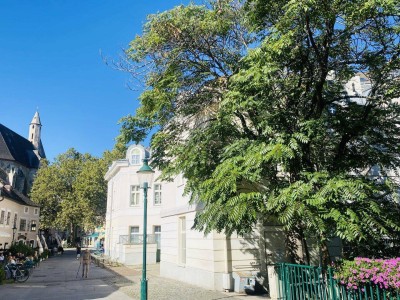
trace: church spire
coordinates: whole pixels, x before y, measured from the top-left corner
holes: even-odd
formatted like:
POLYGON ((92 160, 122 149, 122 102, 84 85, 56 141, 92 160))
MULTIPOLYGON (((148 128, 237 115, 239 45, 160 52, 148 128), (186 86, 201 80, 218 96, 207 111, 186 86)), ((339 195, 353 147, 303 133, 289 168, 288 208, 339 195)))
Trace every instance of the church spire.
POLYGON ((39 114, 37 110, 30 124, 29 131, 29 135, 28 139, 34 146, 37 150, 40 146, 41 142, 41 124, 39 114))

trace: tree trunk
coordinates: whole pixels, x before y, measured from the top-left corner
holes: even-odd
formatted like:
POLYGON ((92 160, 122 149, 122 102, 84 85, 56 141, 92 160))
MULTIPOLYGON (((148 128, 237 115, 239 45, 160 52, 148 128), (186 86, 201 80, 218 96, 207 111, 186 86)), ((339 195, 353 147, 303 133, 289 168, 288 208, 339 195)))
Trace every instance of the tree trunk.
POLYGON ((308 246, 307 241, 304 235, 304 231, 303 233, 302 229, 300 234, 303 250, 304 251, 306 258, 306 264, 309 265, 310 265, 310 254, 308 246))
POLYGON ((321 250, 321 262, 323 267, 325 267, 329 266, 331 262, 330 257, 329 249, 327 243, 327 241, 323 241, 320 248, 321 250))
POLYGON ((293 232, 286 232, 285 247, 286 256, 287 260, 291 263, 298 263, 300 262, 300 258, 298 254, 299 246, 299 242, 298 244, 299 239, 297 234, 293 232))

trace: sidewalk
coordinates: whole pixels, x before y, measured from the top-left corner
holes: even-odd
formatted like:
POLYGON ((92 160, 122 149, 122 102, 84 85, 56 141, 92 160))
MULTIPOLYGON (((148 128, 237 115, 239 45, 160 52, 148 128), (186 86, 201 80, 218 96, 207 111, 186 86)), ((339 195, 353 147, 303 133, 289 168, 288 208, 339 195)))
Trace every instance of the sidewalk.
MULTIPOLYGON (((148 300, 171 300, 175 299, 186 300, 211 300, 218 299, 251 300, 270 299, 266 296, 253 296, 235 293, 233 292, 224 292, 209 290, 182 282, 166 278, 160 276, 159 264, 147 265, 148 291, 148 300)), ((125 266, 113 267, 107 266, 106 268, 112 272, 120 276, 125 279, 123 281, 116 277, 108 281, 108 283, 120 288, 118 289, 133 299, 140 299, 140 284, 142 268, 141 264, 136 266, 125 266)))
POLYGON ((133 298, 120 291, 115 286, 104 283, 107 281, 122 277, 117 277, 116 274, 105 269, 99 268, 92 265, 90 269, 88 278, 84 280, 81 276, 81 270, 80 261, 76 259, 76 255, 74 249, 66 249, 63 255, 57 255, 41 262, 40 266, 34 269, 28 280, 24 283, 13 283, 0 285, 0 299, 27 300, 78 300, 97 299, 120 300, 130 300, 133 298))
MULTIPOLYGON (((101 268, 92 263, 90 267, 88 279, 82 278, 80 262, 76 258, 75 249, 66 249, 63 255, 57 255, 42 262, 38 268, 34 269, 29 279, 24 283, 15 283, 0 285, 0 299, 29 300, 85 300, 92 299, 125 300, 140 299, 141 265, 129 267, 125 266, 101 268)), ((148 290, 148 300, 214 300, 218 299, 247 300, 266 300, 268 297, 240 295, 236 293, 226 293, 218 291, 209 290, 182 282, 160 277, 159 264, 147 266, 148 290)))

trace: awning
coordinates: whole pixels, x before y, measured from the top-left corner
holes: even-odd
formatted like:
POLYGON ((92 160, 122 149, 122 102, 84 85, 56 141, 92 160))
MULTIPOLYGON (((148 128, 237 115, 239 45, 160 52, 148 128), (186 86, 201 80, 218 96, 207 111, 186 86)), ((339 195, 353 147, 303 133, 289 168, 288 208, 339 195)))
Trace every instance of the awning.
POLYGON ((93 233, 89 235, 83 236, 86 238, 92 238, 97 237, 100 235, 98 234, 100 233, 97 232, 93 233))

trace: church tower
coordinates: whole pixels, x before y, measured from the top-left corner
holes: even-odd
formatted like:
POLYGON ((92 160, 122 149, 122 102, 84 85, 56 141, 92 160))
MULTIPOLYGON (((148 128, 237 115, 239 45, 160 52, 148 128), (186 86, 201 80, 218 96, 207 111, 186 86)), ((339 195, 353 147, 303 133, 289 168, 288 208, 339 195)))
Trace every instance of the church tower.
POLYGON ((28 140, 33 144, 36 149, 39 149, 41 144, 41 124, 39 114, 37 110, 30 124, 29 131, 29 135, 28 140))

